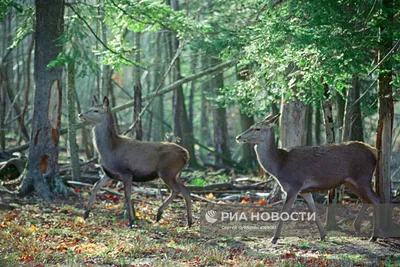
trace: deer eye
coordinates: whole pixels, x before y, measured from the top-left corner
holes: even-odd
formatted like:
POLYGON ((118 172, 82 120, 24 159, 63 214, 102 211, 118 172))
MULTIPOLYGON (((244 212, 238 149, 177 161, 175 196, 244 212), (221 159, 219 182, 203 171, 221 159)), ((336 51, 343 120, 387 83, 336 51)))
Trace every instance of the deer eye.
POLYGON ((98 113, 98 110, 94 110, 95 113, 98 113))
POLYGON ((255 131, 260 131, 261 129, 260 128, 256 128, 255 131))

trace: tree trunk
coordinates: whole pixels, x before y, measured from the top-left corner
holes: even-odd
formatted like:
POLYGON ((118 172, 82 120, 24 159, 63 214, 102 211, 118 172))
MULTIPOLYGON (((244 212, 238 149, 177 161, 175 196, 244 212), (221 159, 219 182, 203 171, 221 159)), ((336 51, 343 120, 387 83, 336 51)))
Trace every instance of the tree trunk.
POLYGON ((336 119, 337 117, 338 136, 338 142, 341 142, 343 139, 344 124, 344 120, 345 114, 344 116, 345 110, 345 106, 346 102, 343 98, 342 95, 337 92, 336 93, 336 98, 337 114, 336 119))
MULTIPOLYGON (((250 144, 242 144, 240 147, 241 154, 239 159, 239 163, 243 166, 250 171, 254 169, 258 164, 257 159, 254 148, 254 145, 250 144)), ((254 116, 249 116, 243 113, 239 109, 240 127, 240 132, 243 132, 250 128, 254 123, 254 116)), ((244 81, 249 79, 249 75, 250 73, 247 67, 243 69, 236 68, 236 76, 238 80, 244 80, 244 81)), ((278 111, 274 113, 275 115, 278 111)))
MULTIPOLYGON (((156 97, 153 103, 152 108, 153 117, 155 118, 156 122, 154 125, 154 129, 153 138, 156 141, 162 141, 165 139, 164 116, 164 105, 163 96, 161 95, 156 97)), ((162 73, 164 72, 163 68, 163 64, 161 64, 162 57, 163 53, 161 52, 166 49, 160 45, 163 43, 161 42, 163 33, 159 32, 155 32, 156 36, 155 49, 154 53, 155 55, 155 67, 153 77, 153 85, 156 89, 162 78, 162 73)))
MULTIPOLYGON (((209 125, 209 102, 206 96, 207 92, 211 89, 211 81, 208 79, 201 84, 201 103, 202 111, 200 115, 200 130, 198 135, 199 137, 199 143, 205 146, 209 145, 210 136, 209 125)), ((209 58, 204 52, 201 56, 201 61, 202 69, 207 69, 209 66, 209 58)), ((200 157, 203 164, 209 161, 208 156, 208 152, 204 149, 200 149, 200 157)))
POLYGON ((322 120, 320 108, 321 105, 317 105, 315 109, 315 143, 316 145, 320 145, 322 144, 321 137, 321 128, 322 120))
MULTIPOLYGON (((322 107, 324 116, 324 124, 325 128, 326 140, 327 144, 333 144, 335 141, 335 137, 334 124, 332 108, 332 102, 330 99, 330 93, 328 84, 324 83, 325 94, 326 100, 322 103, 322 107)), ((325 226, 326 230, 334 230, 339 229, 336 220, 336 205, 338 198, 339 193, 338 189, 332 189, 328 191, 328 207, 326 213, 326 222, 325 226)))
POLYGON ((360 84, 359 80, 358 75, 354 75, 352 79, 352 87, 347 90, 347 99, 345 109, 345 114, 343 135, 342 141, 364 141, 363 135, 362 118, 361 114, 360 101, 357 100, 360 96, 360 84))
POLYGON ((312 104, 308 104, 310 105, 307 105, 306 118, 306 127, 307 131, 306 136, 306 145, 308 146, 312 146, 313 139, 312 138, 312 132, 313 120, 312 122, 313 114, 313 108, 312 104))
MULTIPOLYGON (((254 169, 257 165, 257 158, 254 149, 254 145, 250 144, 242 144, 241 147, 241 157, 239 163, 246 168, 249 172, 254 169)), ((241 132, 243 132, 248 129, 255 123, 254 118, 255 117, 249 116, 240 112, 239 114, 240 122, 241 132)))
MULTIPOLYGON (((174 96, 174 135, 180 138, 178 143, 187 149, 190 155, 189 166, 193 167, 197 167, 199 166, 197 162, 195 153, 194 144, 194 140, 193 131, 190 126, 188 115, 186 110, 182 85, 179 85, 176 90, 174 96)), ((180 58, 178 55, 172 68, 172 72, 173 82, 177 81, 181 79, 180 58)), ((171 33, 171 38, 170 38, 172 50, 172 55, 175 55, 178 49, 179 45, 179 41, 175 33, 171 33)), ((178 0, 171 0, 171 8, 176 11, 180 10, 179 9, 178 0)))
MULTIPOLYGON (((214 141, 214 151, 217 153, 215 157, 215 164, 223 166, 231 164, 231 158, 227 139, 228 135, 226 115, 226 111, 225 107, 213 107, 213 119, 214 141)), ((224 81, 223 72, 221 71, 214 76, 212 80, 212 86, 213 90, 224 87, 224 81)), ((216 65, 221 63, 219 59, 211 58, 211 65, 216 65)), ((215 97, 217 97, 217 93, 214 93, 215 97)))
MULTIPOLYGON (((194 128, 193 122, 194 116, 194 101, 195 89, 196 81, 192 81, 191 84, 190 88, 189 103, 189 120, 190 126, 193 130, 194 128)), ((196 73, 197 65, 197 54, 196 56, 195 54, 191 56, 192 61, 191 64, 191 68, 192 74, 196 73)))
POLYGON ((140 83, 134 86, 134 97, 135 101, 134 110, 134 121, 139 120, 135 127, 135 130, 136 140, 142 140, 143 138, 143 134, 141 118, 139 118, 139 114, 141 113, 142 104, 141 93, 141 88, 140 83))
POLYGON ((32 52, 34 47, 35 33, 32 33, 31 41, 28 50, 28 54, 26 62, 26 71, 25 80, 26 78, 25 84, 26 90, 25 88, 24 101, 24 105, 21 116, 20 126, 19 143, 21 142, 22 136, 21 134, 23 130, 23 127, 25 127, 25 118, 26 116, 29 103, 29 98, 31 83, 31 64, 32 52))
POLYGON ((289 148, 297 146, 304 146, 306 143, 306 105, 301 101, 299 99, 285 103, 283 101, 281 107, 280 132, 280 138, 283 148, 289 148))
MULTIPOLYGON (((394 114, 392 80, 393 71, 392 54, 390 54, 381 65, 378 80, 378 95, 379 117, 377 131, 376 147, 378 150, 378 162, 376 172, 376 191, 379 195, 381 203, 387 204, 391 203, 391 170, 390 172, 392 134, 394 114)), ((378 56, 378 62, 380 62, 389 52, 392 48, 393 38, 393 27, 391 23, 393 23, 393 0, 383 0, 383 16, 385 20, 381 21, 380 30, 380 50, 378 56)), ((379 219, 381 219, 380 225, 382 228, 387 230, 391 228, 391 208, 386 204, 385 207, 381 209, 379 219), (382 218, 388 218, 383 221, 382 218)))
POLYGON ((75 105, 76 101, 75 88, 75 62, 71 61, 72 62, 67 63, 67 72, 68 78, 67 83, 67 91, 68 125, 68 149, 70 158, 71 168, 71 176, 74 181, 80 180, 80 175, 79 152, 79 148, 76 141, 76 112, 75 105))
MULTIPOLYGON (((141 71, 139 66, 134 66, 133 68, 134 76, 133 74, 134 84, 134 96, 135 104, 133 110, 133 120, 134 122, 138 118, 141 111, 141 93, 142 89, 141 84, 141 71)), ((135 41, 135 62, 139 64, 141 60, 141 56, 140 52, 141 46, 141 34, 140 32, 136 32, 134 33, 135 41)), ((142 140, 143 134, 141 121, 139 121, 137 125, 135 127, 135 132, 131 131, 130 135, 133 137, 136 135, 135 139, 140 140, 142 140)))
POLYGON ((62 69, 60 66, 49 69, 47 66, 51 61, 56 59, 62 48, 60 44, 60 38, 63 31, 64 15, 64 0, 36 0, 36 21, 35 30, 36 34, 35 51, 35 74, 34 76, 36 84, 34 102, 34 109, 29 151, 28 164, 20 190, 20 194, 24 195, 33 190, 37 196, 45 200, 50 200, 54 193, 60 193, 64 195, 68 195, 68 190, 62 181, 59 175, 58 154, 58 149, 61 119, 61 101, 62 97, 61 82, 62 69))

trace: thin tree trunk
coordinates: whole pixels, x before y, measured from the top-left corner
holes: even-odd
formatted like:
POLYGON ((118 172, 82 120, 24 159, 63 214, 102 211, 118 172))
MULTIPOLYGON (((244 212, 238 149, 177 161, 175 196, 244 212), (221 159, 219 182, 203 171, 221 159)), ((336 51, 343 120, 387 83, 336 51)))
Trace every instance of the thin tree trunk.
POLYGON ((70 155, 71 171, 71 178, 75 181, 80 180, 80 175, 79 152, 79 148, 76 141, 76 112, 75 108, 76 98, 75 91, 76 93, 75 84, 75 64, 72 60, 72 62, 67 63, 67 74, 68 78, 67 83, 67 92, 68 126, 68 150, 70 155))
MULTIPOLYGON (((328 84, 324 83, 324 87, 326 100, 322 103, 322 107, 324 116, 324 120, 326 139, 327 144, 333 144, 335 141, 335 137, 334 124, 332 108, 332 102, 330 99, 330 93, 328 84)), ((336 205, 338 198, 338 193, 339 193, 338 189, 332 189, 328 191, 328 205, 326 213, 326 222, 325 226, 327 230, 334 230, 339 229, 336 220, 336 205)))
MULTIPOLYGON (((153 103, 152 108, 152 113, 155 118, 157 122, 154 125, 153 139, 156 141, 163 141, 165 138, 165 130, 163 122, 164 120, 164 105, 163 96, 161 95, 156 97, 153 103)), ((155 58, 155 67, 153 77, 153 84, 156 89, 162 78, 161 72, 162 74, 164 71, 163 66, 161 63, 162 55, 163 55, 162 51, 166 52, 166 49, 160 44, 163 39, 163 33, 159 32, 156 32, 155 45, 155 52, 154 50, 155 58)))
POLYGON ((134 120, 135 122, 138 118, 139 120, 135 127, 136 139, 137 140, 142 140, 143 138, 143 134, 141 118, 140 120, 139 115, 141 112, 142 103, 141 94, 141 88, 140 83, 134 86, 134 97, 135 101, 134 110, 134 120))
MULTIPOLYGON (((213 107, 213 119, 214 141, 214 151, 217 153, 215 157, 215 164, 225 166, 231 164, 231 157, 227 139, 228 135, 226 113, 225 107, 213 107), (223 155, 221 157, 217 155, 223 155)), ((214 91, 219 88, 223 88, 224 82, 223 72, 222 71, 214 76, 212 80, 212 87, 214 91)), ((211 65, 216 65, 222 62, 218 59, 211 57, 211 65)), ((217 93, 213 94, 217 97, 217 93)))
POLYGON ((322 120, 320 108, 320 105, 318 105, 315 109, 315 141, 316 145, 320 145, 322 144, 321 137, 321 130, 322 120))
POLYGON ((336 119, 337 117, 338 133, 338 142, 341 142, 343 139, 344 124, 345 110, 346 101, 345 101, 340 93, 336 92, 336 98, 337 114, 336 119))
MULTIPOLYGON (((194 116, 194 98, 196 81, 192 81, 191 84, 190 88, 189 103, 189 122, 192 129, 194 128, 193 122, 194 116)), ((196 72, 197 64, 197 57, 196 55, 192 55, 191 58, 192 59, 191 66, 192 73, 194 73, 196 72)))
MULTIPOLYGON (((183 88, 181 84, 177 88, 174 95, 174 104, 175 109, 174 118, 174 135, 180 137, 180 139, 178 143, 187 149, 190 155, 189 165, 193 167, 197 167, 199 166, 197 162, 195 153, 194 144, 194 140, 193 131, 190 126, 184 100, 183 88)), ((177 81, 181 79, 180 58, 181 57, 177 57, 174 64, 171 72, 173 78, 173 82, 177 81)), ((179 42, 175 33, 171 33, 171 41, 172 55, 175 55, 177 50, 179 46, 179 42)), ((180 10, 179 9, 178 0, 171 0, 171 8, 176 11, 180 10)))
MULTIPOLYGON (((135 84, 133 89, 134 93, 134 98, 135 104, 133 110, 133 120, 134 122, 138 118, 141 111, 141 93, 142 89, 141 84, 141 71, 139 67, 140 66, 134 66, 133 70, 134 72, 133 78, 135 84)), ((136 32, 135 34, 134 32, 135 40, 135 50, 136 48, 135 61, 140 64, 141 58, 140 50, 141 48, 141 44, 140 40, 141 38, 141 34, 140 32, 136 32)), ((142 140, 143 138, 142 124, 140 120, 139 122, 135 127, 135 134, 133 131, 130 133, 132 136, 136 135, 136 139, 138 140, 142 140)))
MULTIPOLYGON (((88 142, 88 141, 90 133, 88 131, 87 127, 82 127, 81 131, 82 137, 82 143, 85 150, 85 152, 87 159, 89 159, 93 158, 94 154, 93 142, 88 142)), ((82 112, 80 103, 79 98, 78 96, 76 99, 76 101, 78 114, 80 114, 82 112)), ((89 77, 88 76, 88 88, 90 88, 90 86, 89 86, 92 83, 90 82, 91 78, 89 77)), ((75 96, 77 96, 76 86, 75 89, 75 96)), ((76 129, 78 128, 77 126, 76 129)))
POLYGON ((313 120, 312 122, 313 114, 313 108, 312 104, 309 104, 308 106, 307 104, 306 122, 306 127, 307 131, 306 136, 306 145, 308 146, 312 146, 313 139, 312 138, 312 132, 313 120))
POLYGON ((347 100, 345 108, 345 114, 343 135, 342 141, 364 141, 363 135, 362 118, 361 114, 360 101, 358 101, 360 94, 360 84, 359 80, 358 75, 354 75, 352 79, 352 87, 347 90, 347 100))
MULTIPOLYGON (((250 144, 242 144, 240 147, 241 153, 239 162, 250 172, 257 166, 258 166, 257 162, 256 153, 255 155, 254 145, 250 144)), ((254 117, 243 113, 240 109, 239 111, 240 127, 240 132, 243 132, 250 128, 254 123, 254 117)), ((245 81, 249 79, 250 75, 249 69, 247 67, 242 69, 236 69, 236 75, 237 79, 245 81)), ((278 111, 273 114, 277 114, 279 110, 278 111)))
MULTIPOLYGON (((392 134, 394 115, 392 80, 393 70, 392 55, 391 53, 381 65, 378 80, 378 99, 379 117, 377 131, 376 147, 379 151, 378 156, 378 162, 376 172, 376 191, 379 195, 381 203, 389 204, 392 200, 391 193, 391 170, 390 172, 392 134)), ((389 24, 393 22, 393 8, 394 4, 393 0, 383 0, 383 16, 387 19, 381 22, 380 29, 380 50, 378 56, 378 62, 380 62, 384 56, 386 56, 392 48, 393 40, 393 27, 389 24)), ((387 205, 379 210, 380 225, 382 229, 389 230, 392 226, 392 219, 391 208, 387 205)))
MULTIPOLYGON (((211 81, 208 79, 202 83, 201 88, 201 105, 202 111, 200 115, 200 130, 198 134, 199 138, 199 143, 205 146, 208 146, 210 138, 209 125, 209 102, 206 97, 207 92, 211 87, 211 81)), ((200 158, 203 164, 209 161, 208 157, 208 153, 205 149, 200 149, 200 158)), ((209 58, 207 55, 203 54, 201 58, 202 69, 207 69, 209 66, 209 58)))

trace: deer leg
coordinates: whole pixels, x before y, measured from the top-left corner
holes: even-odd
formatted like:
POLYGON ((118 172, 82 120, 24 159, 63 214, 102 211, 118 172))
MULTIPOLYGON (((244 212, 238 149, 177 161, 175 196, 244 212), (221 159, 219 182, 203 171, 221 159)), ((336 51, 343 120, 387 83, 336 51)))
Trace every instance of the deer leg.
MULTIPOLYGON (((292 191, 287 192, 287 194, 285 202, 282 209, 281 214, 284 213, 289 213, 291 210, 293 204, 299 192, 300 191, 296 191, 292 190, 292 191)), ((275 231, 274 236, 271 241, 272 244, 276 244, 276 243, 280 236, 281 232, 282 225, 283 221, 282 220, 278 220, 276 224, 276 228, 275 231)))
POLYGON ((129 218, 128 227, 132 228, 135 219, 134 212, 134 208, 133 204, 131 200, 132 188, 132 178, 130 177, 123 177, 122 179, 124 186, 124 193, 127 206, 128 218, 129 218))
POLYGON ((366 200, 363 200, 363 203, 361 208, 354 222, 354 227, 357 235, 360 235, 361 233, 361 222, 365 215, 365 213, 368 207, 364 201, 366 200))
POLYGON ((361 208, 361 209, 357 215, 355 220, 353 224, 357 235, 360 235, 361 231, 360 229, 361 227, 361 222, 363 218, 368 207, 365 203, 365 201, 360 194, 352 184, 347 182, 343 184, 349 189, 356 195, 363 200, 363 204, 361 208))
POLYGON ((316 208, 314 200, 311 193, 303 193, 301 195, 306 202, 308 207, 311 212, 315 214, 315 222, 319 230, 321 240, 325 240, 326 236, 326 233, 324 227, 317 214, 316 213, 316 208))
POLYGON ((159 209, 157 213, 156 222, 158 222, 161 218, 164 211, 177 195, 178 193, 179 192, 172 189, 171 188, 171 193, 169 197, 167 199, 162 205, 159 209))
POLYGON ((180 180, 177 180, 179 186, 181 191, 181 193, 185 200, 185 204, 187 212, 187 226, 190 227, 191 227, 192 223, 192 205, 190 193, 186 186, 184 186, 180 180))
POLYGON ((370 203, 374 206, 373 219, 373 232, 370 241, 374 242, 376 241, 378 236, 382 235, 382 234, 379 223, 380 221, 379 205, 380 201, 378 196, 376 194, 372 189, 370 185, 366 186, 365 187, 365 183, 362 184, 364 185, 354 185, 356 189, 360 194, 361 196, 365 201, 365 202, 370 203))
POLYGON ((100 180, 96 182, 96 183, 93 187, 91 196, 87 206, 87 208, 83 216, 84 219, 87 219, 89 215, 90 211, 96 197, 96 195, 97 191, 103 187, 110 179, 107 175, 104 175, 100 180))
POLYGON ((162 214, 164 211, 177 195, 180 191, 181 193, 181 188, 178 183, 176 179, 176 174, 171 173, 171 172, 167 170, 159 173, 159 177, 163 180, 170 189, 171 190, 171 194, 170 195, 167 199, 162 205, 159 209, 157 213, 156 222, 158 222, 161 218, 162 214))

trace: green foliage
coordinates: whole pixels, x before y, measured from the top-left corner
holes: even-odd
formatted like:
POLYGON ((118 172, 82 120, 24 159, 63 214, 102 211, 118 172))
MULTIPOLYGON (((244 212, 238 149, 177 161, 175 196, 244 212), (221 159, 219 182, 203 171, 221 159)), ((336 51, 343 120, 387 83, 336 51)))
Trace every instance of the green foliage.
POLYGON ((4 0, 0 1, 0 20, 1 20, 7 15, 11 8, 13 8, 17 10, 19 12, 23 12, 23 8, 21 4, 18 3, 13 0, 4 0))
MULTIPOLYGON (((208 52, 218 52, 221 57, 240 59, 239 68, 250 68, 251 74, 247 80, 242 80, 230 87, 219 89, 221 93, 217 100, 220 105, 235 102, 239 103, 242 111, 248 114, 255 114, 265 106, 284 95, 285 100, 295 97, 309 103, 324 100, 324 83, 329 84, 330 88, 341 93, 350 86, 351 77, 355 74, 365 75, 376 63, 376 55, 379 44, 379 26, 382 25, 393 30, 393 36, 399 36, 400 23, 396 18, 392 23, 386 20, 381 2, 356 0, 334 1, 327 0, 295 1, 242 1, 231 0, 227 1, 214 1, 209 12, 213 17, 206 20, 213 30, 192 47, 208 52)), ((395 19, 400 12, 396 10, 395 19)), ((399 56, 393 62, 398 62, 399 56)))
POLYGON ((204 179, 200 178, 196 178, 194 179, 193 179, 190 181, 190 185, 201 186, 203 186, 207 184, 207 183, 204 179))

